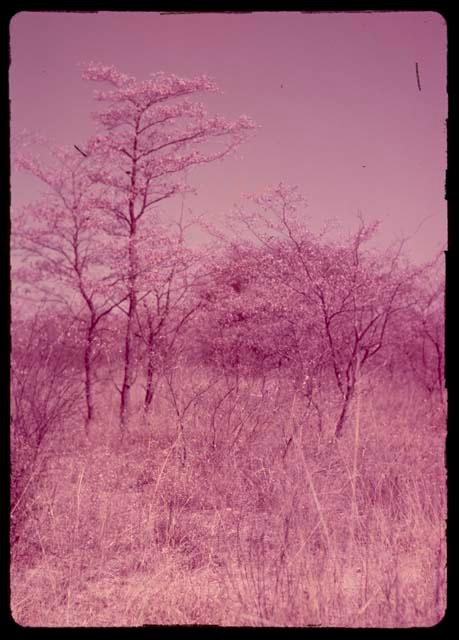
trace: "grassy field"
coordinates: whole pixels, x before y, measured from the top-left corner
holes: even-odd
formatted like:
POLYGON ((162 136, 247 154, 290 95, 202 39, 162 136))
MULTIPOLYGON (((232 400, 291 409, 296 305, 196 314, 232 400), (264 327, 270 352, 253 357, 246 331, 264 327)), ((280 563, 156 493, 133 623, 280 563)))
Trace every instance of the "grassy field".
POLYGON ((185 624, 247 626, 415 627, 436 625, 445 611, 445 515, 444 416, 440 407, 416 388, 393 381, 370 389, 364 380, 342 439, 333 439, 333 407, 323 411, 319 430, 316 414, 287 383, 263 389, 248 381, 224 398, 226 387, 220 381, 184 410, 191 385, 201 383, 182 370, 175 383, 184 402, 176 409, 165 384, 159 386, 149 415, 141 411, 141 389, 137 390, 130 434, 119 441, 117 396, 107 382, 97 390, 98 416, 87 441, 80 420, 71 419, 45 440, 37 457, 22 479, 19 501, 13 507, 19 524, 17 538, 11 549, 11 611, 16 622, 24 626, 125 626, 185 624))

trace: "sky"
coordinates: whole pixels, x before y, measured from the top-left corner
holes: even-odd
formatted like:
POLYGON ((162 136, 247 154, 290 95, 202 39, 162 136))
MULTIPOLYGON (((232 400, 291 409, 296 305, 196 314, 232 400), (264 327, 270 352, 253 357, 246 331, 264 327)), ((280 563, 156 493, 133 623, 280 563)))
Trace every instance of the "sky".
MULTIPOLYGON (((318 232, 326 219, 334 219, 345 228, 355 228, 359 212, 368 220, 381 219, 380 240, 382 246, 410 236, 405 252, 415 262, 431 259, 446 243, 446 210, 445 191, 447 95, 446 88, 446 24, 440 14, 434 12, 338 13, 256 12, 249 14, 190 14, 182 15, 135 12, 72 13, 68 12, 19 12, 10 23, 11 64, 10 69, 11 131, 35 131, 60 144, 82 144, 96 129, 90 114, 98 107, 91 97, 95 86, 81 79, 81 64, 94 61, 118 67, 121 71, 143 80, 152 72, 163 71, 186 77, 207 73, 224 93, 203 97, 211 112, 234 118, 246 113, 261 127, 233 159, 189 171, 188 182, 199 190, 197 196, 187 196, 185 206, 197 213, 206 212, 212 222, 220 222, 243 193, 257 192, 281 182, 298 186, 308 201, 308 226, 318 232), (420 91, 416 75, 416 62, 419 70, 420 91)), ((41 189, 34 178, 13 173, 11 180, 12 205, 19 207, 33 200, 41 189)))

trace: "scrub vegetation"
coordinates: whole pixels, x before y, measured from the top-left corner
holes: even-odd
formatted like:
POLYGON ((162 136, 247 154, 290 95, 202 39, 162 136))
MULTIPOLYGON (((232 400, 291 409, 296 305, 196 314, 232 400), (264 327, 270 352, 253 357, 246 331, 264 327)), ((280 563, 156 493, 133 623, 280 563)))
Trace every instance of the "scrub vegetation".
POLYGON ((227 214, 224 226, 216 228, 209 218, 184 211, 182 196, 190 190, 184 173, 232 154, 257 128, 246 115, 234 121, 208 115, 197 95, 218 90, 206 76, 186 80, 162 73, 140 82, 111 67, 91 63, 83 76, 104 88, 96 92, 98 133, 76 148, 47 147, 39 158, 23 141, 14 146, 14 166, 35 176, 46 187, 42 199, 12 213, 11 488, 11 612, 21 626, 56 627, 169 625, 391 627, 433 626, 444 616, 446 591, 446 509, 443 275, 440 257, 416 266, 404 257, 403 243, 383 250, 378 243, 378 225, 359 218, 353 230, 309 232, 306 201, 298 188, 282 183, 245 197, 227 214), (208 242, 198 247, 188 239, 193 226, 205 231, 208 242))

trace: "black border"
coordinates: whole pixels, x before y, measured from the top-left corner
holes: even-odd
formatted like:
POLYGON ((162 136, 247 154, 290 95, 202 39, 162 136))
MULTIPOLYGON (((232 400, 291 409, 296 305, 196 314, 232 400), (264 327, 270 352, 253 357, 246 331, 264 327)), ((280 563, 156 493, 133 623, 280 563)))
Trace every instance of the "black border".
MULTIPOLYGON (((448 569, 447 608, 444 618, 434 627, 401 629, 321 628, 289 629, 283 628, 278 631, 292 633, 317 631, 321 633, 328 631, 344 633, 407 633, 411 636, 447 632, 457 619, 453 609, 453 587, 456 576, 456 548, 457 532, 454 522, 453 504, 456 480, 454 453, 456 441, 457 409, 456 387, 454 383, 458 324, 458 317, 455 308, 458 222, 457 217, 457 179, 452 178, 455 157, 456 123, 454 116, 457 79, 453 62, 456 57, 458 35, 453 2, 406 1, 402 2, 307 2, 284 7, 279 10, 309 13, 392 12, 435 11, 446 20, 448 44, 447 65, 448 114, 447 173, 445 177, 445 197, 448 202, 448 247, 445 253, 446 275, 446 362, 445 366, 448 395, 448 432, 446 446, 446 461, 448 472, 448 524, 447 528, 448 548, 448 569)), ((195 13, 247 13, 277 10, 266 6, 248 10, 243 6, 238 12, 207 8, 202 11, 175 11, 147 2, 133 2, 126 8, 115 2, 76 2, 68 3, 22 1, 0 9, 0 58, 3 68, 0 105, 4 127, 0 128, 3 168, 1 179, 0 195, 3 201, 3 212, 0 218, 0 251, 3 305, 1 317, 4 383, 0 385, 4 419, 0 433, 1 478, 0 485, 2 526, 0 543, 2 564, 1 578, 5 580, 4 596, 0 601, 1 613, 0 618, 1 628, 13 635, 41 633, 60 633, 62 628, 24 628, 15 622, 10 613, 9 570, 9 397, 10 307, 9 245, 10 229, 9 213, 10 207, 10 167, 9 148, 10 130, 9 125, 10 113, 8 79, 10 61, 9 38, 9 24, 13 16, 22 11, 95 13, 99 11, 145 11, 172 14, 195 13)), ((259 628, 248 628, 209 626, 152 626, 144 628, 65 628, 65 635, 94 630, 99 634, 126 632, 133 633, 171 631, 197 631, 200 635, 209 632, 226 633, 235 630, 258 634, 259 628)))

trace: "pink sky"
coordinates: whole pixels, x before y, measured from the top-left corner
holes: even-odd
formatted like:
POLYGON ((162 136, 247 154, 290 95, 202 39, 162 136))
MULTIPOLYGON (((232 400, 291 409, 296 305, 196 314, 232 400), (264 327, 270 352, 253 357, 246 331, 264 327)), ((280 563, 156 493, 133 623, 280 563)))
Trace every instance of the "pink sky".
MULTIPOLYGON (((10 90, 13 131, 36 130, 60 144, 82 143, 95 129, 89 114, 97 106, 92 100, 93 85, 81 80, 78 63, 96 61, 117 66, 120 70, 141 79, 158 70, 185 76, 207 73, 223 89, 223 95, 206 98, 210 110, 232 118, 245 113, 262 126, 252 140, 241 148, 239 157, 193 171, 189 182, 199 188, 199 196, 187 198, 186 205, 196 213, 207 210, 211 219, 229 210, 244 192, 258 191, 280 181, 299 185, 309 203, 308 213, 312 230, 318 230, 326 218, 337 218, 342 224, 355 226, 359 210, 367 220, 382 219, 381 240, 385 243, 414 233, 424 221, 406 248, 414 260, 428 259, 446 243, 446 203, 444 196, 447 103, 446 82, 446 28, 443 18, 434 12, 398 13, 284 13, 161 15, 157 13, 101 12, 93 14, 19 12, 11 22, 10 90), (417 86, 415 63, 419 65, 421 92, 417 86)), ((12 198, 14 207, 30 201, 38 193, 33 178, 12 175, 12 198)))

